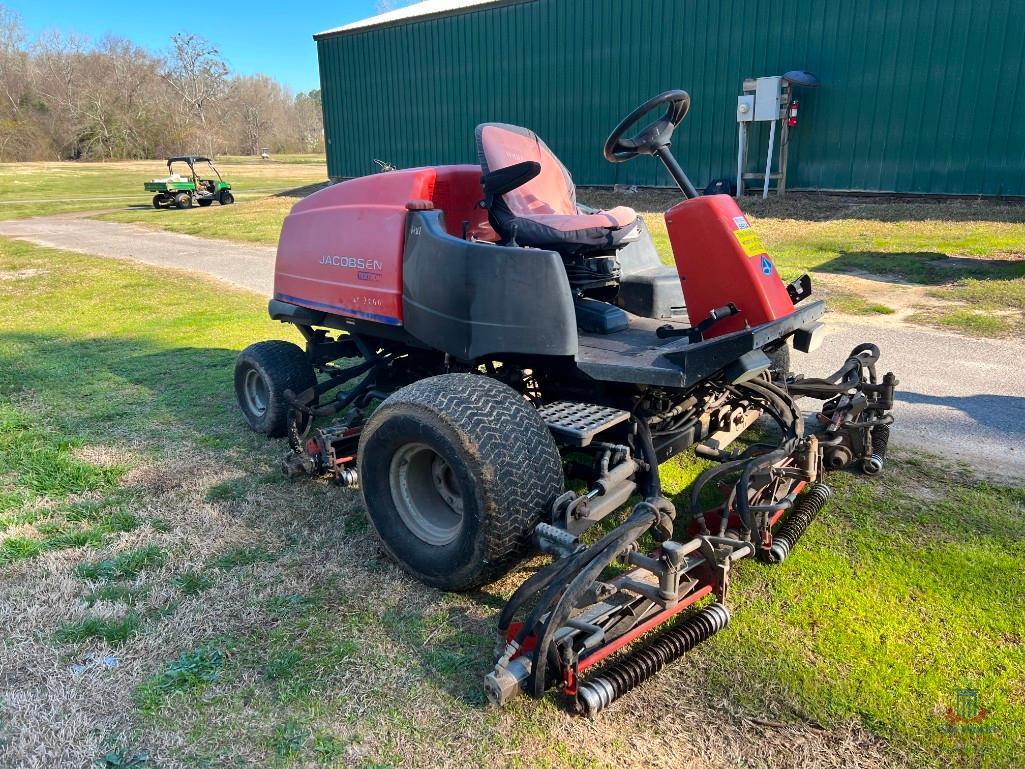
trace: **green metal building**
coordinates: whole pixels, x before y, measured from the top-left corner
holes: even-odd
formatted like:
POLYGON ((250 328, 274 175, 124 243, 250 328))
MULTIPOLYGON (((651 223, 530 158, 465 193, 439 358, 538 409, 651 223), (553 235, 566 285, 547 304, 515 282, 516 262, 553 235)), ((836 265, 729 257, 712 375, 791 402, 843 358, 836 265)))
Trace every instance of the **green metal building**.
POLYGON ((676 133, 673 150, 696 184, 735 175, 737 146, 736 106, 743 79, 803 68, 817 74, 823 87, 801 94, 800 122, 790 136, 787 189, 974 195, 1025 196, 1025 3, 1020 0, 430 0, 317 36, 329 173, 335 179, 374 172, 374 157, 401 167, 475 161, 474 126, 485 121, 509 122, 534 129, 567 165, 578 184, 668 186, 672 182, 659 163, 642 160, 612 165, 602 158, 603 141, 622 116, 649 97, 670 88, 685 88, 692 96, 692 111, 676 133))

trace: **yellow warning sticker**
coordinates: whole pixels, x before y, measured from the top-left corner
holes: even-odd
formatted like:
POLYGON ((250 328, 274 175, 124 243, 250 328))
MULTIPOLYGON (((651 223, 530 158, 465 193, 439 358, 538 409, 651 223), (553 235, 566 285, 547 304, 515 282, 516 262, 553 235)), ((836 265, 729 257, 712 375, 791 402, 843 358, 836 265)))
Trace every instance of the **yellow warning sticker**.
POLYGON ((734 234, 747 256, 751 257, 766 253, 766 251, 759 238, 752 228, 734 230, 734 234))

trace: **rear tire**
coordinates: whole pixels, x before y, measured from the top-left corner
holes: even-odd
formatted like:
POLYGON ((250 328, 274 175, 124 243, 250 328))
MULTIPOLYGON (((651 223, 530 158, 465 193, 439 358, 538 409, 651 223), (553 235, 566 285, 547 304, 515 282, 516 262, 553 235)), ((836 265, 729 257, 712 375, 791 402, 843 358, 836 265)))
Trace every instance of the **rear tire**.
POLYGON ((374 413, 362 433, 358 455, 360 484, 369 519, 385 549, 405 570, 424 583, 444 590, 465 591, 502 576, 529 547, 534 526, 547 514, 563 487, 562 461, 552 436, 537 411, 510 387, 481 375, 451 374, 423 379, 392 394, 374 413))
POLYGON ((287 415, 289 406, 284 394, 287 389, 297 394, 315 385, 317 381, 316 374, 303 349, 290 342, 274 340, 254 343, 241 352, 236 363, 234 379, 237 400, 244 417, 252 429, 271 437, 281 437, 287 434, 287 415))
POLYGON ((197 201, 197 202, 200 207, 208 207, 213 203, 213 199, 201 199, 197 201))
POLYGON ((155 209, 160 209, 164 203, 164 199, 162 195, 158 194, 152 198, 152 204, 155 209))
POLYGON ((188 193, 180 192, 175 195, 174 202, 178 209, 184 209, 191 208, 192 204, 192 198, 188 193))

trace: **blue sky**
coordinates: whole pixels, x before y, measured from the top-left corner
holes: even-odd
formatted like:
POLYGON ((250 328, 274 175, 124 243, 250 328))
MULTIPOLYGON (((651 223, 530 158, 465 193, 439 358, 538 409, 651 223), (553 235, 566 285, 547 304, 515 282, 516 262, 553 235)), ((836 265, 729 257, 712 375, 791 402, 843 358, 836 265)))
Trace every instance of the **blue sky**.
POLYGON ((244 74, 266 73, 296 90, 307 90, 319 87, 316 50, 312 37, 314 33, 377 14, 380 0, 308 0, 293 5, 286 1, 224 2, 220 0, 173 5, 140 0, 104 0, 100 3, 83 3, 79 0, 0 0, 2 4, 20 14, 30 35, 34 36, 47 29, 58 29, 97 39, 108 33, 127 38, 150 50, 164 51, 173 32, 183 31, 203 35, 218 47, 233 69, 244 74))

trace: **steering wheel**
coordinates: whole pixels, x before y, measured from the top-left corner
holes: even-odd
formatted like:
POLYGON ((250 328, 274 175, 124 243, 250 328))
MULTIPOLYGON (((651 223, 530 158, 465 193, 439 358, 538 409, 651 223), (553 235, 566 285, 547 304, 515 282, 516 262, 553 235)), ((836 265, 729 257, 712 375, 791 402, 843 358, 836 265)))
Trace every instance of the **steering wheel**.
POLYGON ((687 114, 690 107, 690 98, 688 93, 682 90, 670 90, 652 98, 632 111, 613 131, 604 145, 604 156, 609 162, 618 163, 630 160, 640 155, 651 155, 669 145, 674 130, 687 114), (622 137, 635 122, 664 104, 668 105, 665 115, 628 139, 622 137))

